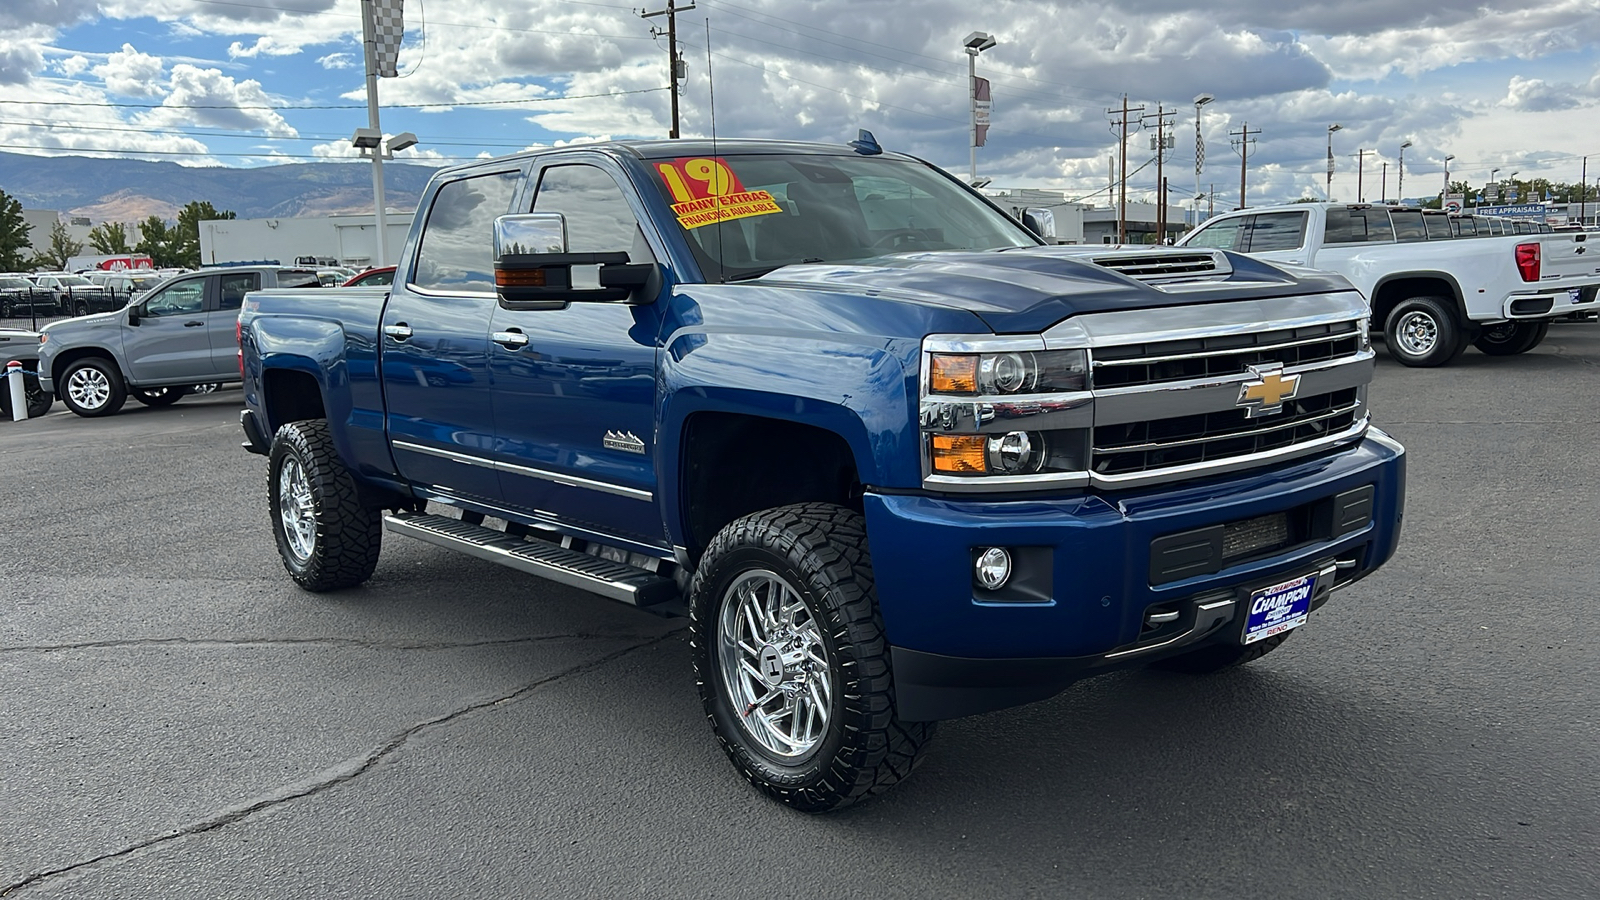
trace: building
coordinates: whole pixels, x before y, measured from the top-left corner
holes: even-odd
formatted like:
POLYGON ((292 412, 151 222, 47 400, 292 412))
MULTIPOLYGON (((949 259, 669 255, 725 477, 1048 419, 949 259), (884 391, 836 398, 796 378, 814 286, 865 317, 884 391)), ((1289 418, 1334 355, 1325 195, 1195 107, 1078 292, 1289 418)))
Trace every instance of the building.
POLYGON ((48 249, 51 230, 57 222, 65 222, 70 240, 89 246, 89 233, 92 228, 90 218, 81 216, 65 216, 60 211, 47 209, 22 209, 24 223, 32 227, 28 234, 29 245, 36 251, 48 249))
MULTIPOLYGON (((1157 204, 1129 202, 1126 207, 1126 242, 1132 244, 1150 244, 1159 242, 1157 237, 1159 208, 1157 204)), ((1118 212, 1116 205, 1105 207, 1093 207, 1084 213, 1084 242, 1089 243, 1113 244, 1117 242, 1118 230, 1117 224, 1118 212)), ((1168 204, 1166 211, 1166 238, 1173 241, 1190 228, 1186 223, 1191 213, 1182 207, 1168 204)))
MULTIPOLYGON (((282 264, 293 264, 297 259, 310 257, 359 268, 377 265, 375 214, 304 218, 278 218, 211 220, 201 222, 199 238, 202 265, 211 265, 245 261, 276 260, 282 264)), ((412 211, 389 210, 386 214, 387 245, 391 262, 405 241, 412 219, 412 211)))
POLYGON ((1084 212, 1092 207, 1087 204, 1067 201, 1063 192, 1022 188, 984 192, 990 199, 1021 222, 1024 209, 1041 208, 1054 213, 1057 242, 1063 244, 1078 244, 1084 242, 1084 212))

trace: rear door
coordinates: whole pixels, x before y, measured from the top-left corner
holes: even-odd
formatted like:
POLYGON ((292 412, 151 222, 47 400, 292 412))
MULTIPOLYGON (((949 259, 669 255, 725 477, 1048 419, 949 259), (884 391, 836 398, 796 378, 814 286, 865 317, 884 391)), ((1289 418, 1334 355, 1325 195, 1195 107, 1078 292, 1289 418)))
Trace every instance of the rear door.
POLYGON ((1299 210, 1261 213, 1252 216, 1242 237, 1245 244, 1240 249, 1256 257, 1272 261, 1303 265, 1307 263, 1306 245, 1308 213, 1299 210))
POLYGON ((206 319, 207 299, 215 289, 216 275, 196 275, 175 280, 149 297, 139 308, 137 325, 121 324, 124 353, 131 377, 136 384, 170 383, 183 378, 202 380, 212 373, 211 348, 206 319))
POLYGON ((211 359, 212 374, 231 378, 239 375, 237 328, 240 309, 245 293, 261 289, 261 275, 257 271, 219 274, 215 305, 208 308, 206 317, 211 359))
POLYGON ((429 199, 420 239, 405 282, 393 286, 380 323, 380 368, 385 400, 385 420, 394 458, 403 478, 433 494, 492 506, 500 503, 500 483, 492 455, 495 435, 492 387, 489 376, 489 327, 496 301, 493 267, 493 221, 510 211, 522 179, 522 169, 514 162, 505 170, 470 170, 442 183, 429 199))

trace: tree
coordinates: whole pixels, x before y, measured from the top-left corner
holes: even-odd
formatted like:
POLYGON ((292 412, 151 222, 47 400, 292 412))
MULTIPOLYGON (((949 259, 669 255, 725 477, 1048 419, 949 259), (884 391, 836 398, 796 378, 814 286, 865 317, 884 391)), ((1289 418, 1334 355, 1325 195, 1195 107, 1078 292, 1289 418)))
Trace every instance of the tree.
POLYGON ((105 222, 100 225, 93 227, 89 233, 89 240, 95 250, 102 254, 122 254, 131 252, 131 248, 128 244, 128 237, 126 225, 120 222, 105 222))
POLYGON ((32 248, 29 236, 32 226, 24 221, 21 202, 0 190, 0 271, 18 271, 25 267, 26 252, 32 248))
POLYGON ((80 254, 83 249, 83 244, 72 239, 66 225, 58 219, 51 227, 49 234, 49 245, 43 250, 38 250, 32 262, 36 267, 40 266, 57 271, 64 270, 69 259, 80 254))
POLYGON ((178 260, 177 265, 197 269, 201 264, 199 237, 199 225, 200 221, 235 219, 235 213, 227 210, 219 211, 208 201, 191 201, 180 210, 176 228, 171 232, 173 252, 178 260))
POLYGON ((149 256, 156 268, 170 268, 178 265, 173 245, 176 237, 175 229, 170 228, 160 216, 152 215, 145 220, 139 223, 140 240, 135 246, 135 251, 149 256))

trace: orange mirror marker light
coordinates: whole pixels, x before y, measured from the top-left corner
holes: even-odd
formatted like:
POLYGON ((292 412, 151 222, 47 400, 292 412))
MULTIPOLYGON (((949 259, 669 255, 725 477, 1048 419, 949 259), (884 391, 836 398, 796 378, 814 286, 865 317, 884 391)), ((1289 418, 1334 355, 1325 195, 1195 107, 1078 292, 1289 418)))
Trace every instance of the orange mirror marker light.
POLYGON ((987 471, 985 454, 986 440, 982 435, 932 435, 932 467, 937 472, 964 474, 983 474, 987 471))
POLYGON ((932 356, 930 372, 930 388, 932 392, 946 394, 973 394, 977 393, 976 376, 978 361, 978 355, 943 355, 937 354, 932 356))
POLYGON ((510 270, 498 269, 495 272, 496 285, 503 287, 538 287, 545 286, 545 269, 510 270))

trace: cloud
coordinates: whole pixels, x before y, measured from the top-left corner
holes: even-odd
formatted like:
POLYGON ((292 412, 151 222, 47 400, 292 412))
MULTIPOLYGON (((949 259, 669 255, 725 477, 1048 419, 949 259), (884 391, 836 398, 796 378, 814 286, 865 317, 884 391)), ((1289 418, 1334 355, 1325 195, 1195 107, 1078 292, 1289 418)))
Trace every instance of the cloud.
POLYGON ((161 107, 135 116, 136 123, 158 126, 206 126, 262 132, 270 136, 295 137, 299 133, 273 108, 275 104, 256 80, 236 81, 215 68, 202 68, 189 64, 179 64, 172 67, 167 95, 161 107))
MULTIPOLYGON (((312 154, 322 160, 365 159, 348 139, 340 139, 332 142, 317 144, 312 147, 312 154)), ((393 154, 393 158, 399 160, 439 166, 453 164, 456 160, 445 157, 440 151, 413 146, 393 154)))
POLYGON ((44 67, 44 57, 38 45, 30 42, 16 42, 0 38, 0 85, 19 85, 27 83, 38 72, 44 67))
POLYGON ((105 63, 91 68, 91 73, 104 81, 107 91, 114 95, 138 97, 159 96, 164 90, 160 81, 164 68, 162 58, 142 53, 129 44, 125 42, 119 51, 107 55, 105 63))
POLYGON ((1509 109, 1536 112, 1557 111, 1579 107, 1593 97, 1588 85, 1578 85, 1567 83, 1548 83, 1540 79, 1527 79, 1514 75, 1510 80, 1507 95, 1498 105, 1509 109))
POLYGON ((100 0, 6 0, 0 7, 0 30, 8 31, 31 26, 44 26, 52 28, 67 26, 93 18, 100 12, 100 0))
POLYGON ((59 60, 54 64, 55 69, 62 75, 68 78, 73 78, 90 68, 89 60, 81 55, 75 54, 59 60))
POLYGON ((336 52, 316 59, 323 68, 331 70, 355 68, 355 62, 353 54, 342 52, 336 52))
POLYGON ((254 58, 258 56, 285 56, 297 54, 302 51, 299 44, 283 44, 277 37, 270 35, 262 35, 253 44, 247 47, 238 41, 232 42, 228 49, 228 54, 231 59, 246 58, 254 58))

